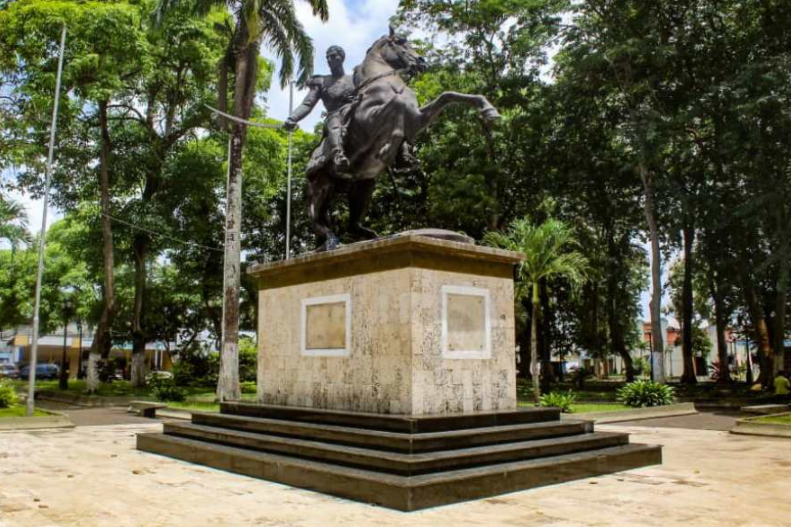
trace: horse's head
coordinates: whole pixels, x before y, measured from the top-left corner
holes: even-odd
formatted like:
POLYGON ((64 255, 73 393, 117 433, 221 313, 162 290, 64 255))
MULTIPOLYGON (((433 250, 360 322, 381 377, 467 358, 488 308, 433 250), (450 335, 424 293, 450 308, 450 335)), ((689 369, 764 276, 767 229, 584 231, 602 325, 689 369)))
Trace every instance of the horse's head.
POLYGON ((406 70, 410 74, 420 73, 427 69, 427 65, 425 59, 416 52, 405 37, 396 33, 391 25, 389 35, 381 38, 375 43, 369 51, 369 53, 375 53, 385 62, 394 69, 401 70, 406 70))

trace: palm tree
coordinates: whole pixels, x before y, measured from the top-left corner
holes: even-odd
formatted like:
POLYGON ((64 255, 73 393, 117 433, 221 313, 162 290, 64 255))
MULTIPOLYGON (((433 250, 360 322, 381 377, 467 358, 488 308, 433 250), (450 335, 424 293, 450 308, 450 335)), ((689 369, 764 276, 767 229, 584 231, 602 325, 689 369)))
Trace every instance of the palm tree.
POLYGON ((30 237, 27 227, 27 217, 23 206, 1 194, 0 195, 0 240, 5 240, 10 243, 13 252, 21 245, 29 243, 30 237))
POLYGON ((540 316, 540 286, 542 282, 548 283, 560 279, 565 280, 576 289, 586 281, 588 263, 586 258, 575 250, 578 246, 573 230, 565 223, 558 220, 550 219, 540 224, 533 224, 527 218, 514 221, 506 232, 488 232, 483 240, 490 245, 521 253, 524 257, 517 268, 517 298, 531 295, 532 312, 531 319, 531 339, 530 368, 536 405, 540 404, 540 392, 537 343, 538 320, 540 316))
MULTIPOLYGON (((265 41, 281 60, 280 81, 284 88, 295 73, 295 55, 298 63, 298 83, 305 83, 312 72, 314 53, 312 41, 297 18, 293 0, 159 0, 155 16, 160 19, 180 5, 189 5, 197 16, 206 16, 216 8, 225 6, 232 15, 233 27, 229 24, 218 29, 225 30, 229 36, 229 44, 219 65, 218 102, 221 111, 226 112, 229 70, 234 72, 233 97, 233 116, 245 120, 251 116, 255 98, 258 75, 258 62, 261 46, 265 41)), ((242 154, 246 136, 246 125, 232 120, 226 212, 226 228, 224 282, 224 330, 217 393, 219 401, 239 400, 241 396, 238 368, 238 327, 239 319, 241 198, 242 154)), ((305 0, 311 7, 314 14, 324 21, 328 18, 327 0, 305 0)))

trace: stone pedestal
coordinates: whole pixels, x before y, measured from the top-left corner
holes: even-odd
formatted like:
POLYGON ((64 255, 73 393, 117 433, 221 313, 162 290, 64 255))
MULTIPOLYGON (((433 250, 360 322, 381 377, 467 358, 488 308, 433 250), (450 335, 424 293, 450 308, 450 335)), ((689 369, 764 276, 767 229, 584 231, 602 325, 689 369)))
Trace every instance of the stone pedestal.
POLYGON ((521 259, 517 253, 414 235, 406 235, 347 246, 334 252, 309 254, 285 261, 256 265, 249 271, 257 280, 259 291, 258 335, 259 343, 258 395, 260 403, 322 409, 410 415, 453 414, 516 409, 513 285, 513 267, 521 259))
POLYGON ((512 272, 519 257, 513 253, 456 242, 408 235, 354 245, 330 253, 309 255, 289 261, 256 266, 251 271, 259 282, 259 403, 222 403, 220 414, 193 412, 191 423, 164 423, 163 433, 137 435, 137 449, 195 463, 403 511, 415 510, 661 463, 661 447, 629 443, 628 434, 595 431, 592 422, 562 419, 558 408, 516 408, 512 272))

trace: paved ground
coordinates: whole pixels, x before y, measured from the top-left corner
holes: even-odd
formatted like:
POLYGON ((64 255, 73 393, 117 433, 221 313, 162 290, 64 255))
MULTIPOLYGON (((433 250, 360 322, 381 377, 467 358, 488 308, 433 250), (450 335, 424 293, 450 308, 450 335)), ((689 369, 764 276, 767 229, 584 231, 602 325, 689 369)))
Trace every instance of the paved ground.
POLYGON ((89 426, 122 424, 151 424, 153 420, 128 413, 126 407, 106 407, 88 408, 47 401, 43 401, 38 405, 43 409, 48 409, 57 411, 66 414, 73 423, 77 426, 89 426))
POLYGON ((664 444, 664 465, 413 513, 400 513, 197 466, 134 450, 136 432, 160 430, 161 424, 78 427, 70 430, 0 433, 0 527, 97 526, 178 526, 351 527, 375 525, 379 527, 468 526, 618 527, 689 526, 788 526, 791 515, 791 440, 731 435, 723 432, 650 427, 598 426, 603 430, 631 431, 634 441, 664 444))
POLYGON ((747 414, 742 414, 738 412, 734 412, 719 411, 717 412, 699 412, 698 414, 633 421, 622 422, 618 425, 629 426, 675 428, 702 430, 711 430, 728 431, 735 427, 737 419, 750 416, 747 414))

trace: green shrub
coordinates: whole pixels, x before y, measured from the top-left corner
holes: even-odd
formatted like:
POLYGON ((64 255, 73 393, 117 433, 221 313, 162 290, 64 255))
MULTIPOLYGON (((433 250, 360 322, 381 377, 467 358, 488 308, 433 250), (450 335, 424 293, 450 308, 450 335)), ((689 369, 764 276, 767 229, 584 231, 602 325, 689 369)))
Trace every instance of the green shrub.
POLYGON ((638 408, 668 405, 674 403, 674 389, 667 385, 648 380, 640 380, 627 384, 618 390, 617 395, 617 400, 627 406, 638 408))
POLYGON ((163 378, 153 377, 150 382, 151 389, 151 393, 156 400, 163 402, 183 402, 186 398, 186 394, 184 390, 176 384, 172 378, 163 378))
POLYGON ((8 408, 18 403, 18 398, 16 392, 12 386, 0 383, 0 408, 8 408))
POLYGON ((583 389, 585 381, 589 378, 594 376, 593 372, 585 368, 580 368, 571 373, 571 381, 577 389, 583 389))
POLYGON ((643 357, 639 357, 633 360, 633 365, 635 372, 636 376, 649 376, 651 371, 651 367, 650 362, 647 358, 643 357))
POLYGON ((257 351, 255 342, 249 338, 240 338, 238 350, 239 350, 239 372, 240 382, 255 382, 257 379, 257 351))
POLYGON ((247 381, 249 382, 242 382, 241 385, 241 393, 244 394, 257 394, 257 385, 255 382, 251 382, 247 381))
POLYGON ((562 413, 573 413, 572 405, 576 402, 576 395, 569 391, 567 393, 555 392, 542 395, 540 399, 542 407, 556 407, 560 409, 562 413))

